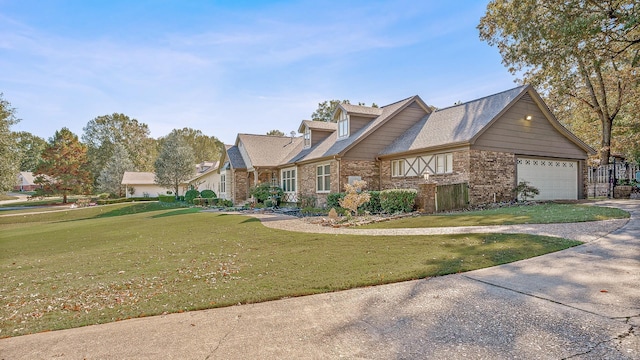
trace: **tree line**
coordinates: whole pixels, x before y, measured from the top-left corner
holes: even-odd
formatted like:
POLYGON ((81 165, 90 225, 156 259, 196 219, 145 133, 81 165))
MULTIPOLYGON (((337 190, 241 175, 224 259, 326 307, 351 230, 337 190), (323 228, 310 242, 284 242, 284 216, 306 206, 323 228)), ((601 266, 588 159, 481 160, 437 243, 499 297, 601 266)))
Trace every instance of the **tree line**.
POLYGON ((121 113, 99 116, 89 121, 80 137, 66 128, 59 129, 48 141, 28 132, 13 132, 10 127, 20 121, 16 116, 16 111, 0 92, 0 187, 0 191, 10 191, 16 184, 16 177, 19 171, 33 172, 37 182, 42 186, 44 192, 61 194, 66 202, 66 195, 74 193, 106 193, 124 196, 121 183, 124 172, 129 171, 156 172, 156 183, 175 189, 178 184, 193 175, 196 163, 219 160, 224 150, 222 142, 214 136, 205 135, 202 131, 190 128, 174 129, 168 135, 155 139, 151 137, 148 125, 121 113))

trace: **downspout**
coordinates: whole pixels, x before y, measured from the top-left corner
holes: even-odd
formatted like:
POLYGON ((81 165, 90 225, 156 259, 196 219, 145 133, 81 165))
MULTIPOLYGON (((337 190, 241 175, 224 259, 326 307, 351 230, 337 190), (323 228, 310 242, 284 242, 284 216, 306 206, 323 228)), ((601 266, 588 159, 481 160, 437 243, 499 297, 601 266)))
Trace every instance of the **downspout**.
POLYGON ((337 180, 338 187, 337 192, 339 193, 341 188, 340 183, 340 174, 341 158, 340 158, 336 155, 335 157, 334 155, 334 160, 337 161, 337 180))
POLYGON ((378 170, 379 178, 378 189, 376 190, 381 191, 382 189, 382 162, 379 156, 376 156, 375 159, 376 163, 377 161, 379 172, 378 170))

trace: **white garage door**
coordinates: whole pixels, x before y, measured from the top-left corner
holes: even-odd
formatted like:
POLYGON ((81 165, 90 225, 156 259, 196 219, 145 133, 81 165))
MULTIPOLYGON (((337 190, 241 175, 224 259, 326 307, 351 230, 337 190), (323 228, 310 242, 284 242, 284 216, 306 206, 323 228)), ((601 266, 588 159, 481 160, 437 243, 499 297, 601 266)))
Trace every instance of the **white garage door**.
POLYGON ((578 165, 577 161, 567 161, 547 159, 518 158, 517 167, 517 182, 527 181, 537 188, 541 193, 533 199, 538 200, 578 199, 578 165))

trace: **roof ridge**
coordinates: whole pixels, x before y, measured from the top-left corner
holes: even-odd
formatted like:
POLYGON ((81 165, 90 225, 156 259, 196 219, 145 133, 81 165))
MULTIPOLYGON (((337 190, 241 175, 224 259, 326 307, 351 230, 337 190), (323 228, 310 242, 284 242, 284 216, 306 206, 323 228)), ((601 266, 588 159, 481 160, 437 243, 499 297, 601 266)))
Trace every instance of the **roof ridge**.
POLYGON ((392 103, 382 106, 381 109, 383 109, 390 106, 395 105, 402 102, 409 100, 418 96, 419 95, 414 95, 410 96, 401 100, 396 101, 392 103))
POLYGON ((441 111, 446 110, 471 103, 479 101, 502 94, 508 92, 521 88, 525 88, 529 86, 528 84, 524 84, 526 85, 522 85, 509 89, 496 93, 488 95, 457 104, 452 105, 447 107, 437 109, 433 112, 437 112, 441 111))

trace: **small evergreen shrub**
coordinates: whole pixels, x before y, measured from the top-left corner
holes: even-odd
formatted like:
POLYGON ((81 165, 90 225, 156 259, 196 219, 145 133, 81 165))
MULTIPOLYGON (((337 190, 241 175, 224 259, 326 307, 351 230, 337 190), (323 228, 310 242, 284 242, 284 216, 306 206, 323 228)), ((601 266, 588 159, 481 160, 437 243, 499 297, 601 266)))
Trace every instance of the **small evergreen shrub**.
POLYGON ((200 192, 198 190, 192 189, 186 192, 184 196, 184 200, 188 203, 192 204, 194 199, 200 196, 200 192))
POLYGON ((380 191, 369 191, 370 198, 369 201, 360 207, 359 210, 367 212, 371 214, 378 214, 382 212, 382 208, 380 204, 380 191))
POLYGON ((160 202, 169 203, 175 203, 176 201, 176 197, 172 195, 160 195, 159 194, 158 199, 160 202))
POLYGON ((233 207, 233 202, 230 200, 222 199, 218 199, 217 205, 219 206, 228 207, 233 207))
POLYGON ((95 204, 102 205, 113 204, 130 202, 145 201, 157 201, 160 199, 157 197, 131 197, 133 198, 129 198, 107 199, 98 199, 95 204))
POLYGON ((215 198, 217 197, 214 191, 208 189, 201 191, 200 195, 202 198, 206 198, 208 199, 215 198))
POLYGON ((331 208, 337 208, 335 209, 341 208, 340 202, 346 195, 345 191, 340 193, 329 193, 327 196, 327 202, 326 207, 330 209, 331 208))
POLYGON ((384 212, 389 214, 409 212, 413 211, 417 194, 417 190, 413 189, 389 189, 381 191, 379 196, 380 200, 380 206, 384 212))
POLYGON ((519 198, 526 202, 530 198, 532 199, 539 194, 539 189, 538 189, 532 185, 527 181, 523 180, 523 181, 519 182, 517 187, 513 189, 513 192, 516 193, 516 198, 519 198))
POLYGON ((261 183, 255 187, 250 190, 250 194, 255 198, 258 203, 264 203, 268 199, 274 200, 278 203, 280 202, 284 194, 283 189, 277 186, 273 186, 268 183, 261 183))

